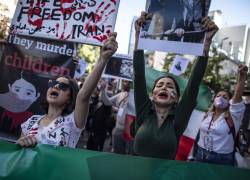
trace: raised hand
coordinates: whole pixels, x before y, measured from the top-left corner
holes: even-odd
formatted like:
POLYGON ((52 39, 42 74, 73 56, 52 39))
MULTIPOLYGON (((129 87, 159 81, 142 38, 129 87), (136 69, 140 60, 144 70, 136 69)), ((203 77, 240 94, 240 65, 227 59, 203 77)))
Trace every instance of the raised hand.
POLYGON ((107 85, 106 81, 105 80, 101 80, 100 86, 100 90, 105 90, 107 85))
POLYGON ((206 41, 211 43, 213 37, 219 29, 217 25, 211 20, 210 19, 209 17, 205 17, 202 19, 202 23, 203 27, 207 34, 206 35, 206 41))
POLYGON ((238 66, 238 81, 245 81, 247 77, 248 69, 248 67, 242 64, 238 66))
POLYGON ((140 30, 143 26, 144 25, 146 24, 146 21, 152 18, 152 14, 147 13, 143 11, 140 16, 135 22, 135 50, 137 49, 138 43, 139 38, 140 30))
POLYGON ((106 42, 105 41, 104 45, 101 50, 101 58, 99 59, 103 59, 106 62, 110 59, 112 55, 116 52, 118 48, 118 44, 116 40, 117 33, 110 33, 110 35, 106 42))
POLYGON ((202 20, 202 24, 204 29, 206 33, 205 45, 204 50, 204 55, 207 56, 208 56, 208 54, 212 40, 212 39, 216 33, 219 29, 217 25, 212 21, 211 21, 209 17, 204 17, 202 20))
POLYGON ((174 33, 176 33, 176 34, 179 38, 183 36, 185 32, 185 30, 181 28, 176 28, 178 29, 175 29, 174 33))
POLYGON ((234 94, 232 99, 233 103, 238 103, 242 101, 242 97, 244 89, 245 83, 246 77, 247 79, 247 74, 248 70, 247 66, 240 64, 242 65, 239 65, 238 69, 238 73, 237 82, 235 88, 234 94))

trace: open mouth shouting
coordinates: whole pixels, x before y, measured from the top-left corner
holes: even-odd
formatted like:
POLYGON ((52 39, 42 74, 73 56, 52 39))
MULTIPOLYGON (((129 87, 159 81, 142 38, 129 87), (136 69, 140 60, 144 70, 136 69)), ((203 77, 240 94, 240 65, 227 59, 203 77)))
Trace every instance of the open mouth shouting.
POLYGON ((49 93, 49 97, 52 98, 57 98, 59 96, 59 92, 55 90, 53 90, 49 93))
POLYGON ((159 99, 166 100, 169 98, 169 94, 165 91, 163 91, 159 92, 159 94, 157 96, 159 99))

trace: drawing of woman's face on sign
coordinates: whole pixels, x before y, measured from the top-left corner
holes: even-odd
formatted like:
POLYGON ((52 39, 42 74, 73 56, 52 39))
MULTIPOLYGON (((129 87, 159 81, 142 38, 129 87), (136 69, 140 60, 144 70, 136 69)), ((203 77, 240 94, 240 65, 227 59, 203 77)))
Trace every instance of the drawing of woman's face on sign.
POLYGON ((9 84, 8 87, 9 87, 9 91, 6 93, 0 94, 0 102, 1 100, 0 106, 5 109, 11 112, 17 113, 26 111, 40 96, 40 93, 38 93, 34 85, 22 78, 17 80, 12 84, 9 84))
MULTIPOLYGON (((141 31, 140 36, 138 48, 143 49, 158 51, 172 52, 176 53, 185 54, 202 55, 203 53, 205 34, 201 24, 202 17, 203 11, 202 4, 200 0, 188 0, 190 1, 182 0, 147 0, 147 12, 151 14, 152 18, 146 24, 141 31)), ((206 2, 205 11, 206 14, 210 5, 210 0, 203 0, 206 2)))

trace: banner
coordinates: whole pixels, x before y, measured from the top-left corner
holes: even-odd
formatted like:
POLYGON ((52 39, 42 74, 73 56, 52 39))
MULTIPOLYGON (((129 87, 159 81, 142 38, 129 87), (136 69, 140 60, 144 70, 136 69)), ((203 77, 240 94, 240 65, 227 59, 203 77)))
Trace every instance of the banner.
POLYGON ((74 66, 72 58, 72 55, 74 51, 74 47, 72 43, 65 43, 37 38, 30 38, 22 36, 10 36, 8 40, 11 44, 7 44, 3 53, 0 63, 0 137, 6 137, 14 140, 20 136, 20 124, 24 122, 34 114, 43 114, 44 112, 40 105, 45 99, 48 86, 48 80, 61 76, 69 76, 73 77, 74 73, 74 66), (56 51, 52 50, 56 48, 61 54, 56 51))
POLYGON ((204 43, 205 35, 204 30, 201 23, 202 18, 207 15, 210 6, 211 0, 172 0, 147 0, 147 7, 146 11, 151 14, 151 18, 142 29, 140 33, 138 48, 143 49, 158 51, 170 52, 184 54, 203 55, 204 43))
POLYGON ((119 5, 119 0, 50 0, 19 0, 16 9, 14 17, 10 28, 12 33, 40 37, 55 39, 60 40, 65 40, 96 45, 102 45, 107 38, 109 33, 113 32, 119 5))
POLYGON ((127 81, 132 81, 133 75, 133 64, 132 57, 125 55, 116 54, 111 58, 106 66, 102 77, 106 77, 111 78, 129 80, 127 81))
POLYGON ((38 145, 34 148, 22 148, 15 144, 11 144, 0 141, 0 180, 18 180, 22 179, 29 180, 59 180, 72 180, 76 179, 93 180, 161 180, 165 179, 178 180, 220 180, 224 179, 229 180, 249 180, 250 174, 250 170, 244 169, 240 169, 231 167, 189 162, 173 161, 162 159, 147 158, 136 156, 132 156, 104 153, 92 151, 66 148, 44 145, 38 145))
POLYGON ((174 59, 174 62, 173 60, 172 65, 170 69, 169 73, 176 75, 176 76, 180 76, 180 75, 184 74, 188 66, 190 60, 188 59, 177 55, 174 59))

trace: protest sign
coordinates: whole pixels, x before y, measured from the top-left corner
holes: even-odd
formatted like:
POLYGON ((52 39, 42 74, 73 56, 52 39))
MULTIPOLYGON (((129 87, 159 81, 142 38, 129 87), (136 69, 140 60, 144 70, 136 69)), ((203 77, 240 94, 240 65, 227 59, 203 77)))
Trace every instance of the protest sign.
POLYGON ((107 38, 109 33, 113 32, 119 4, 119 0, 49 0, 19 0, 12 23, 10 28, 12 33, 39 37, 50 38, 60 40, 65 40, 96 45, 102 45, 107 38))
POLYGON ((115 78, 127 80, 132 81, 133 75, 133 65, 132 58, 128 56, 124 55, 120 55, 118 54, 114 56, 113 56, 108 63, 105 68, 103 75, 103 77, 115 78))
POLYGON ((12 44, 6 44, 0 63, 0 132, 8 135, 16 139, 20 134, 20 124, 25 121, 34 114, 43 114, 44 112, 40 105, 43 100, 45 100, 49 79, 53 79, 59 76, 69 76, 73 77, 74 73, 74 65, 72 60, 72 56, 67 56, 67 52, 74 52, 74 47, 72 43, 65 43, 63 44, 54 40, 52 41, 34 38, 30 38, 22 36, 10 36, 8 40, 12 44), (49 48, 45 50, 38 48, 42 44, 47 45, 49 48), (53 51, 53 47, 57 47, 62 54, 56 53, 53 51))
POLYGON ((184 74, 187 68, 189 63, 189 59, 182 57, 177 55, 174 59, 173 63, 172 61, 172 67, 171 65, 170 72, 168 72, 177 76, 179 76, 183 74, 183 72, 184 74))
POLYGON ((154 50, 177 53, 184 54, 202 55, 204 47, 205 33, 201 23, 202 18, 207 14, 210 6, 211 0, 190 0, 186 1, 182 0, 147 0, 147 12, 151 13, 151 18, 147 22, 145 26, 141 29, 138 47, 140 49, 154 50))
POLYGON ((81 78, 84 74, 87 68, 88 64, 84 59, 79 59, 78 62, 76 69, 75 67, 76 70, 75 71, 74 78, 81 78))

